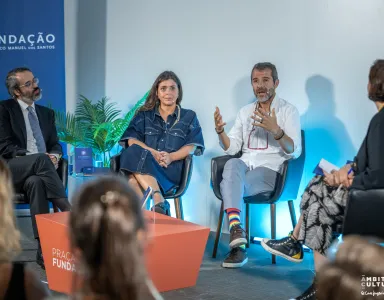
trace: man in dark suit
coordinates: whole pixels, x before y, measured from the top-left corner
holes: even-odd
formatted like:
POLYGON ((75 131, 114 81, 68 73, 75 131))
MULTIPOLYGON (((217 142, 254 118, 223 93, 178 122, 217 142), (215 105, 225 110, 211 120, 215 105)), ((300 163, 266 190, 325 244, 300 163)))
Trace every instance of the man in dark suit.
POLYGON ((9 72, 6 79, 6 86, 12 99, 0 102, 0 156, 6 160, 12 173, 14 187, 16 192, 26 194, 29 200, 34 235, 38 242, 37 263, 44 268, 44 263, 41 250, 35 216, 37 214, 49 213, 49 200, 62 211, 69 211, 71 206, 67 198, 66 192, 56 170, 62 154, 62 148, 59 142, 55 125, 54 111, 34 103, 42 97, 41 90, 38 85, 39 81, 28 68, 16 68, 9 72))

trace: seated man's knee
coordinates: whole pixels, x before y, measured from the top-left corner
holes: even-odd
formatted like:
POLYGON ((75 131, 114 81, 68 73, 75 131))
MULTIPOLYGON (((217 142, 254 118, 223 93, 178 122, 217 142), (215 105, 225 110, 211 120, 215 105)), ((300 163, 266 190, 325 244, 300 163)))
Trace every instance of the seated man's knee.
POLYGON ((238 158, 231 158, 233 159, 229 159, 224 166, 224 167, 223 173, 230 173, 241 169, 242 165, 244 164, 243 161, 238 158))
POLYGON ((44 183, 43 180, 38 176, 31 176, 27 178, 24 184, 24 189, 27 190, 32 188, 38 185, 42 185, 43 187, 44 183))
POLYGON ((43 153, 34 154, 36 155, 36 161, 40 162, 44 162, 48 163, 47 162, 51 163, 51 159, 50 158, 47 154, 43 153))
POLYGON ((244 162, 237 158, 233 158, 229 160, 228 160, 224 167, 223 173, 222 175, 223 179, 220 184, 220 188, 222 192, 228 185, 232 185, 233 183, 233 179, 242 178, 241 173, 242 171, 243 173, 243 168, 244 162))

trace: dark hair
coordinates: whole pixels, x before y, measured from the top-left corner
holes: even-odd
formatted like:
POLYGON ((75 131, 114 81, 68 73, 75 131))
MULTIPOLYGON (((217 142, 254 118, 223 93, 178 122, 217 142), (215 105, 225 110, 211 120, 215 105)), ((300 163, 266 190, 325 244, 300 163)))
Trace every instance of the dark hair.
MULTIPOLYGON (((129 299, 139 299, 139 291, 146 283, 146 274, 141 245, 137 239, 137 234, 140 229, 145 229, 145 224, 138 197, 128 183, 117 177, 112 176, 98 179, 86 184, 76 196, 70 218, 70 232, 72 248, 81 250, 81 261, 77 262, 80 269, 85 269, 84 290, 98 295, 102 295, 108 299, 118 300, 129 299)), ((74 278, 74 290, 78 284, 74 278)))
MULTIPOLYGON (((361 237, 352 235, 344 238, 344 242, 340 245, 336 255, 335 260, 328 263, 321 267, 316 276, 317 291, 316 295, 316 299, 323 300, 331 300, 342 299, 355 300, 382 299, 382 297, 375 297, 371 295, 362 295, 362 276, 369 277, 382 277, 384 270, 384 248, 361 237)), ((383 288, 371 286, 367 291, 383 292, 383 288)))
POLYGON ((379 60, 379 59, 374 62, 370 69, 369 76, 370 88, 368 94, 369 99, 373 101, 378 101, 383 102, 384 100, 384 60, 379 60))
POLYGON ((152 110, 155 106, 158 100, 157 93, 158 87, 160 83, 166 80, 174 80, 178 87, 179 93, 178 99, 176 100, 176 104, 180 104, 182 100, 183 94, 182 86, 180 80, 174 72, 170 71, 164 71, 158 76, 152 86, 150 91, 144 104, 140 109, 140 111, 145 111, 152 110))
POLYGON ((262 71, 266 69, 270 69, 272 74, 272 76, 274 83, 278 80, 278 75, 277 70, 275 65, 269 62, 263 62, 255 64, 251 72, 251 81, 252 79, 252 74, 254 70, 257 70, 262 71))
POLYGON ((16 98, 15 97, 14 91, 18 88, 19 83, 16 77, 17 73, 28 72, 26 71, 31 72, 31 71, 29 68, 25 67, 17 67, 8 72, 5 83, 7 89, 9 94, 12 98, 16 98))

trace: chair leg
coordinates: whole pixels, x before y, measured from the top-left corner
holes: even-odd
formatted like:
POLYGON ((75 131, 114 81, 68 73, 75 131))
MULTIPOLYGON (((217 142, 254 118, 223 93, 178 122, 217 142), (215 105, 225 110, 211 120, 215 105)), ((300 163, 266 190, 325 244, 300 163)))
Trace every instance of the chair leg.
POLYGON ((247 237, 247 241, 246 248, 249 248, 250 246, 250 220, 249 203, 246 203, 246 208, 245 229, 247 237))
POLYGON ((180 197, 176 197, 178 198, 174 198, 175 209, 176 213, 176 217, 179 219, 184 220, 182 204, 182 198, 180 197))
POLYGON ((223 201, 221 201, 221 205, 219 217, 216 234, 213 251, 212 258, 216 258, 217 251, 219 242, 221 235, 223 222, 224 216, 224 205, 223 201))
MULTIPOLYGON (((270 204, 271 224, 271 237, 272 239, 276 239, 276 204, 274 203, 272 204, 270 204)), ((274 255, 272 255, 272 264, 276 264, 276 256, 274 255)))
POLYGON ((295 228, 297 223, 295 211, 293 203, 293 200, 289 200, 288 203, 291 219, 293 228, 295 228))

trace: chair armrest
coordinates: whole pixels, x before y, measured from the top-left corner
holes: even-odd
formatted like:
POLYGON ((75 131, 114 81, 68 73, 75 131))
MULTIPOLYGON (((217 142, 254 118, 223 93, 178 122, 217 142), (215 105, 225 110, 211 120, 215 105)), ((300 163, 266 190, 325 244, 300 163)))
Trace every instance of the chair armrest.
POLYGON ((360 190, 353 189, 349 191, 349 195, 344 216, 343 231, 344 236, 351 234, 366 236, 377 237, 384 241, 384 220, 381 213, 384 211, 384 189, 360 190))
POLYGON ((67 189, 68 183, 68 160, 64 158, 61 158, 59 162, 59 165, 57 171, 58 174, 60 179, 62 180, 65 190, 67 189))
POLYGON ((182 173, 182 178, 180 183, 173 197, 176 198, 183 196, 187 190, 189 185, 192 174, 193 168, 193 155, 189 154, 184 160, 183 168, 182 173))
POLYGON ((219 157, 212 158, 211 163, 211 182, 213 190, 215 195, 218 199, 222 200, 222 196, 220 190, 220 184, 222 180, 222 175, 224 168, 225 165, 229 159, 234 158, 238 158, 241 156, 241 152, 237 154, 232 156, 232 155, 219 156, 219 157))
POLYGON ((110 158, 110 170, 115 173, 118 173, 120 169, 120 165, 121 151, 120 153, 115 155, 110 158))

